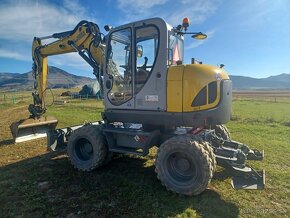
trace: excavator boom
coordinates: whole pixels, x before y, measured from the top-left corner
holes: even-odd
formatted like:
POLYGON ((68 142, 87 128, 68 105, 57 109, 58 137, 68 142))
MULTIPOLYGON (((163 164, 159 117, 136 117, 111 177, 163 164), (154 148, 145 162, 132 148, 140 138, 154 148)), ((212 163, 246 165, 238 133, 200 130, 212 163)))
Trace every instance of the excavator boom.
POLYGON ((34 90, 32 94, 33 98, 33 103, 29 105, 28 110, 30 114, 29 118, 16 122, 12 123, 10 127, 15 142, 21 142, 31 140, 38 138, 45 137, 47 132, 55 129, 58 122, 56 118, 43 115, 46 111, 46 105, 45 98, 47 87, 47 80, 49 72, 48 69, 48 56, 76 52, 93 68, 93 71, 100 85, 102 86, 102 67, 104 60, 105 47, 98 25, 94 23, 86 21, 80 21, 73 30, 59 33, 55 33, 50 36, 40 37, 34 37, 32 45, 32 51, 33 67, 32 72, 34 80, 34 90), (52 38, 57 40, 44 45, 42 40, 50 39, 52 38))

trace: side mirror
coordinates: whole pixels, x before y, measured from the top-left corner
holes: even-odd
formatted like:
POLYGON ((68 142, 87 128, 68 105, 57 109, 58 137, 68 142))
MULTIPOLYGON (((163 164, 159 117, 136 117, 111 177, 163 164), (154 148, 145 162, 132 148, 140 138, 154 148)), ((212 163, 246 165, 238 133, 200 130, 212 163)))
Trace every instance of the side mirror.
POLYGON ((143 56, 143 46, 142 45, 138 45, 137 48, 137 57, 139 58, 143 56))
POLYGON ((207 38, 207 35, 203 33, 199 32, 200 33, 196 33, 192 35, 192 38, 199 40, 202 40, 207 38))

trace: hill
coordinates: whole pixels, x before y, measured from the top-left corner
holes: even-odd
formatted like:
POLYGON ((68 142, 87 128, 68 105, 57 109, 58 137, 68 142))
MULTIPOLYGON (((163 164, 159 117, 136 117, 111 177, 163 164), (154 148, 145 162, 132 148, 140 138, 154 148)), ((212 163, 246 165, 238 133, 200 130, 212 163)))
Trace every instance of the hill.
POLYGON ((4 73, 0 73, 0 83, 5 80, 11 79, 16 76, 20 74, 13 73, 3 72, 4 73))
POLYGON ((285 90, 289 90, 290 88, 290 74, 279 74, 281 75, 272 76, 265 78, 261 78, 259 79, 250 77, 240 76, 230 76, 231 79, 233 83, 233 89, 236 90, 285 90))
MULTIPOLYGON (((233 90, 290 90, 290 74, 279 74, 281 75, 272 76, 265 78, 255 78, 243 76, 236 76, 232 75, 230 77, 233 82, 233 90)), ((94 80, 90 78, 81 76, 76 76, 54 66, 49 66, 48 87, 51 88, 69 88, 73 87, 82 86, 86 84, 91 84, 94 80)), ((33 81, 31 71, 23 74, 10 73, 6 72, 4 73, 0 73, 0 89, 4 89, 6 90, 10 89, 23 90, 31 90, 33 86, 33 81)))
MULTIPOLYGON (((73 87, 82 86, 86 84, 91 84, 94 80, 90 78, 81 76, 77 76, 69 73, 63 70, 53 66, 50 66, 49 69, 48 82, 47 86, 50 88, 69 88, 73 87)), ((5 73, 0 73, 0 89, 4 89, 6 90, 10 89, 19 90, 31 90, 33 87, 33 80, 31 71, 23 74, 5 73)))

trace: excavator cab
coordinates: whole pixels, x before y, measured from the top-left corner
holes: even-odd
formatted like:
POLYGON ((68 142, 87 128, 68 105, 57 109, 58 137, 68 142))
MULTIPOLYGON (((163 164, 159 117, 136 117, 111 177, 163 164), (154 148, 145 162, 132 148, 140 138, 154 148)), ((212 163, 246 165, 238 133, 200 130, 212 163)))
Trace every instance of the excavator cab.
POLYGON ((105 108, 122 110, 126 109, 131 110, 166 110, 166 81, 167 63, 168 55, 167 51, 168 45, 168 30, 167 25, 162 19, 155 18, 146 20, 146 22, 135 22, 112 29, 108 34, 106 44, 107 49, 106 58, 106 63, 104 66, 104 92, 105 108))

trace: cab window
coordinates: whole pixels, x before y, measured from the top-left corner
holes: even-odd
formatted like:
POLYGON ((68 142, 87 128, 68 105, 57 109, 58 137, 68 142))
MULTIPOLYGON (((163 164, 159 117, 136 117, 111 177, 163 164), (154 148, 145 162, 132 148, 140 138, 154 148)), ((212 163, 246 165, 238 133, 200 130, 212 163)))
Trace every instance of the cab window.
POLYGON ((168 61, 168 65, 172 65, 177 63, 179 61, 183 62, 183 52, 184 54, 183 47, 183 40, 179 37, 175 35, 170 35, 169 38, 169 46, 168 61))
POLYGON ((136 60, 135 87, 135 93, 138 93, 143 87, 150 76, 152 72, 155 61, 157 57, 158 46, 159 40, 159 36, 157 28, 154 26, 148 26, 146 27, 138 28, 136 31, 136 60))

